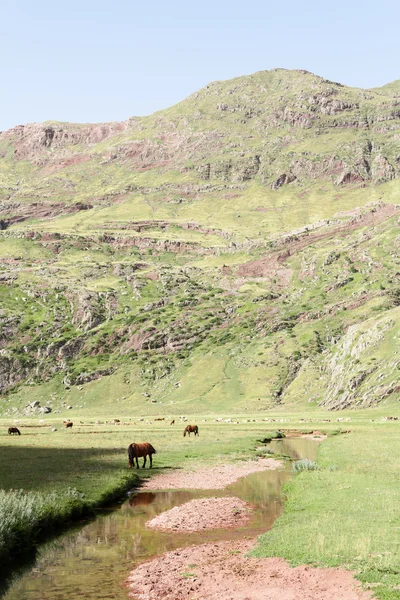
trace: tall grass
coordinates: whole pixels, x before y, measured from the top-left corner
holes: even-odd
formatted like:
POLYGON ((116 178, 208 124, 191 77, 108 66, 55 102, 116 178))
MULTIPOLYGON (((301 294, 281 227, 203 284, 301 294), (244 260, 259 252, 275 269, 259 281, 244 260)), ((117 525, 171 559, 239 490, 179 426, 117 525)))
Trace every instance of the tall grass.
POLYGON ((4 561, 9 554, 22 552, 38 539, 41 530, 63 523, 64 521, 88 511, 89 505, 82 494, 74 488, 69 488, 64 491, 57 491, 46 493, 41 493, 33 491, 15 490, 0 490, 0 564, 4 561))

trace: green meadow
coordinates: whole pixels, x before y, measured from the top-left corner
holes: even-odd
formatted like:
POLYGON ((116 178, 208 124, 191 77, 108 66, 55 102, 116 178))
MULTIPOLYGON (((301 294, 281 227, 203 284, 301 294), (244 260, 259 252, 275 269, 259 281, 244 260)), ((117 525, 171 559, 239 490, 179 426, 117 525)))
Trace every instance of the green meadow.
MULTIPOLYGON (((377 598, 392 600, 397 598, 400 581, 399 556, 399 494, 398 477, 400 448, 397 421, 387 421, 388 416, 400 416, 398 411, 387 412, 381 408, 366 411, 331 413, 312 410, 306 413, 284 411, 224 416, 223 421, 216 421, 216 415, 191 415, 191 421, 199 423, 199 438, 183 438, 184 423, 175 418, 175 425, 169 425, 169 420, 155 422, 151 416, 139 420, 121 415, 121 425, 115 425, 103 412, 103 419, 85 419, 81 425, 72 413, 73 429, 66 430, 60 420, 51 419, 40 425, 37 419, 24 419, 20 437, 7 435, 5 421, 0 439, 1 449, 0 476, 4 489, 25 490, 23 507, 30 516, 35 512, 33 506, 38 506, 38 527, 66 524, 123 494, 126 490, 139 484, 138 477, 147 477, 169 468, 193 469, 200 466, 251 459, 258 454, 259 440, 273 429, 327 432, 328 438, 320 444, 318 455, 318 470, 297 473, 284 490, 285 510, 271 530, 260 538, 253 554, 257 556, 282 556, 294 564, 311 564, 321 566, 343 566, 354 571, 368 589, 372 589, 377 598), (151 442, 158 452, 154 457, 153 469, 127 470, 127 446, 134 440, 151 442), (225 423, 225 418, 231 418, 239 423, 225 423)), ((3 556, 10 538, 18 544, 30 525, 21 515, 17 536, 1 537, 3 556)), ((27 538, 33 544, 38 542, 37 531, 31 530, 27 538)), ((0 510, 10 510, 3 496, 0 510)))

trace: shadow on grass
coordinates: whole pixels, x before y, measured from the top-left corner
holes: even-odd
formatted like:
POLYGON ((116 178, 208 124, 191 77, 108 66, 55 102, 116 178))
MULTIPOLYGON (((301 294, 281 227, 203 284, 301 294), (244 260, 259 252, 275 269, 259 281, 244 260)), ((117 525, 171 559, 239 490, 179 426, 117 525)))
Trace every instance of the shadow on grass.
POLYGON ((42 491, 56 488, 59 489, 69 487, 86 488, 85 479, 94 480, 88 488, 99 487, 96 483, 98 476, 102 478, 128 469, 127 449, 119 447, 111 448, 54 448, 19 446, 0 446, 0 486, 4 489, 18 489, 42 491))

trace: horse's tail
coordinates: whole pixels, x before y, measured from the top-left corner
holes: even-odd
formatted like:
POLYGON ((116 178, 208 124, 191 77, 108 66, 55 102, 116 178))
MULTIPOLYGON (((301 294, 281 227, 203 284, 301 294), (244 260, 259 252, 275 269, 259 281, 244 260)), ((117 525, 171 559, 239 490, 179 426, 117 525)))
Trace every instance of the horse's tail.
POLYGON ((185 428, 183 435, 183 437, 185 437, 187 432, 187 428, 185 428))

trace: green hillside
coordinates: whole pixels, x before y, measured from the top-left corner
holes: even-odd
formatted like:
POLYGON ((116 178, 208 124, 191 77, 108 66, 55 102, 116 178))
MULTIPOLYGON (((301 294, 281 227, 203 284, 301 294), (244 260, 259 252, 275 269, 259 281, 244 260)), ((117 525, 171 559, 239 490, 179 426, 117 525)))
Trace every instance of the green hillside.
POLYGON ((17 127, 0 135, 0 388, 2 417, 39 413, 46 406, 55 414, 93 414, 94 410, 110 415, 116 406, 125 414, 177 414, 256 411, 282 407, 358 408, 399 402, 397 343, 400 325, 399 215, 400 137, 399 81, 375 90, 353 89, 306 72, 277 69, 210 85, 169 109, 122 123, 87 125, 50 122, 17 127), (42 407, 25 408, 37 399, 42 407))

